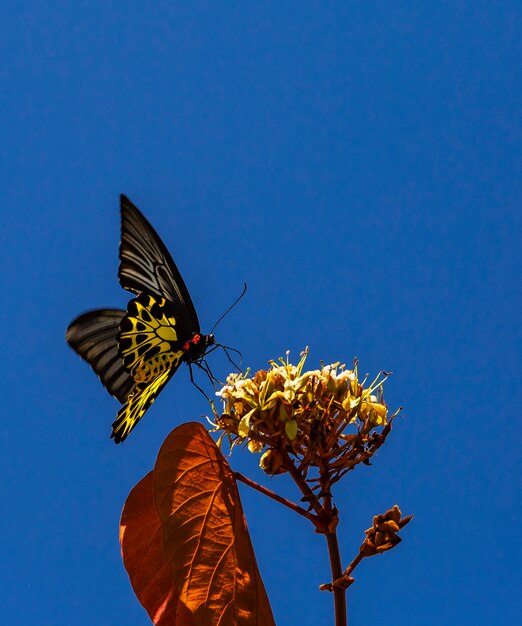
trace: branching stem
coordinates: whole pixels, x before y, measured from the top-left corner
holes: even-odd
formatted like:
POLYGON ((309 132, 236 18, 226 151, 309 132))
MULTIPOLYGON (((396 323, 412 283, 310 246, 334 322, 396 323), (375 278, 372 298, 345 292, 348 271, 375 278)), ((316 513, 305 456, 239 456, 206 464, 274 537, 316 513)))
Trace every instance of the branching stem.
POLYGON ((345 571, 343 575, 343 577, 348 578, 360 562, 363 560, 364 556, 362 553, 359 553, 352 561, 348 566, 345 571))
POLYGON ((318 517, 319 518, 324 521, 325 516, 325 512, 317 497, 311 489, 306 481, 306 480, 286 451, 282 450, 281 453, 283 457, 283 467, 288 470, 294 481, 302 492, 305 499, 314 510, 318 517))
POLYGON ((315 525, 317 525, 317 521, 315 516, 303 508, 254 481, 246 477, 238 472, 234 472, 234 475, 237 480, 245 484, 289 508, 300 515, 305 517, 315 525))

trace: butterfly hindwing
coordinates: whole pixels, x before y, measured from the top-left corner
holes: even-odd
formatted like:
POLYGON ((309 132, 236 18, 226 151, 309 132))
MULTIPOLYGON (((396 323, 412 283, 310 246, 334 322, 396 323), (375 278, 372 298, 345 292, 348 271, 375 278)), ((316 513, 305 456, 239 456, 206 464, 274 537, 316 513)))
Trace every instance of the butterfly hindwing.
POLYGON ((129 398, 126 404, 120 410, 115 421, 112 426, 112 432, 111 437, 117 443, 121 443, 129 434, 136 425, 173 374, 177 368, 177 365, 169 370, 166 370, 151 382, 147 384, 142 383, 137 385, 135 391, 129 398))
POLYGON ((76 318, 67 328, 66 339, 69 345, 90 365, 110 394, 117 398, 121 403, 125 402, 134 386, 134 380, 124 365, 119 354, 118 336, 120 324, 127 312, 122 310, 112 309, 98 309, 83 314, 76 318))
POLYGON ((181 320, 193 332, 199 332, 200 328, 196 312, 187 288, 170 254, 155 230, 132 202, 123 193, 120 197, 121 209, 121 232, 119 278, 120 283, 124 289, 137 293, 145 292, 162 297, 172 302, 181 320))
POLYGON ((120 332, 118 336, 119 348, 119 354, 125 366, 136 382, 143 382, 150 381, 171 365, 178 365, 184 354, 183 346, 189 337, 187 329, 177 323, 176 313, 172 304, 166 300, 149 294, 142 293, 134 299, 129 302, 127 313, 123 318, 120 324, 120 332))
POLYGON ((112 437, 116 443, 122 442, 135 426, 177 369, 187 352, 183 347, 187 339, 187 330, 181 325, 177 328, 176 314, 173 304, 161 297, 143 293, 129 302, 127 313, 122 319, 118 337, 120 358, 135 382, 135 390, 128 398, 126 404, 121 408, 113 425, 112 437))

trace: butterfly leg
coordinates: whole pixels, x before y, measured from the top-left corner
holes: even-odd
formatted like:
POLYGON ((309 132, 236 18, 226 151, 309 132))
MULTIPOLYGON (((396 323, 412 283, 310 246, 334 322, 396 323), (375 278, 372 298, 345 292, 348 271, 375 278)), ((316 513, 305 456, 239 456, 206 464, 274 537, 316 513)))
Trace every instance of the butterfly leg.
POLYGON ((242 353, 238 350, 231 348, 227 346, 221 345, 229 361, 239 373, 243 373, 241 369, 235 362, 231 357, 228 352, 229 350, 237 353, 240 357, 240 363, 242 362, 243 358, 242 353))
POLYGON ((229 361, 233 366, 239 373, 243 373, 241 369, 230 356, 229 351, 234 352, 238 354, 240 358, 240 364, 243 359, 242 353, 238 350, 222 344, 216 343, 209 349, 204 354, 207 355, 219 348, 223 349, 229 361))
POLYGON ((195 364, 205 372, 210 382, 216 391, 217 390, 216 383, 221 387, 223 386, 223 383, 215 377, 210 368, 206 359, 202 359, 195 364))
MULTIPOLYGON (((213 407, 213 402, 205 392, 195 381, 193 374, 192 365, 191 363, 187 363, 189 370, 191 383, 197 388, 213 407)), ((194 364, 195 364, 206 373, 215 389, 215 386, 207 370, 198 362, 194 360, 194 364)))

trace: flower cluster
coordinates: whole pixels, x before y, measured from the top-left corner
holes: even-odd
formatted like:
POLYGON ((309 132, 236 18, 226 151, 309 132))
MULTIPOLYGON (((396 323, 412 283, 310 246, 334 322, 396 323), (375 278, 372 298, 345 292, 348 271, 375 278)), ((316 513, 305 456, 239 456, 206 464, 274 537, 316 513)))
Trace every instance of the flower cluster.
POLYGON ((357 361, 351 371, 338 363, 323 365, 320 369, 303 371, 308 350, 304 350, 298 365, 292 365, 288 359, 270 362, 270 369, 258 371, 253 377, 243 374, 229 374, 225 385, 217 394, 224 402, 224 413, 216 416, 217 429, 228 435, 233 443, 247 442, 251 452, 263 452, 260 465, 267 473, 276 474, 286 470, 285 457, 292 456, 298 460, 301 469, 305 471, 311 466, 322 468, 327 464, 330 470, 343 474, 358 463, 367 461, 381 444, 389 429, 394 415, 390 416, 383 398, 382 385, 389 375, 383 372, 367 387, 366 379, 359 381, 357 361), (385 429, 379 434, 378 428, 385 429))

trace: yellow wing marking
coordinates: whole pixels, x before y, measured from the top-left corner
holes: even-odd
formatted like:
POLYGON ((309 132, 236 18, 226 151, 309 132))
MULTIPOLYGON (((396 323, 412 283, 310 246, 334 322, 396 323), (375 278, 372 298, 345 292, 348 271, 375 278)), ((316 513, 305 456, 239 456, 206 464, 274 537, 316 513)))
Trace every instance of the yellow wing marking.
POLYGON ((173 346, 178 340, 176 329, 176 320, 172 305, 163 298, 152 296, 148 294, 141 294, 136 298, 130 301, 127 313, 120 324, 119 345, 120 355, 126 368, 136 382, 144 382, 149 381, 163 371, 170 368, 176 360, 177 352, 173 351, 173 346))
POLYGON ((170 378, 172 372, 167 370, 150 383, 145 386, 137 385, 136 389, 129 397, 126 403, 120 410, 115 421, 112 426, 112 431, 111 438, 114 438, 115 443, 120 443, 125 439, 136 425, 147 410, 153 403, 161 390, 170 378))
POLYGON ((128 303, 127 313, 120 323, 120 332, 118 337, 119 353, 127 370, 131 374, 136 386, 118 413, 117 418, 112 426, 112 436, 117 444, 122 442, 133 429, 179 366, 185 353, 180 345, 175 327, 176 321, 174 308, 170 302, 161 297, 143 293, 128 303))

